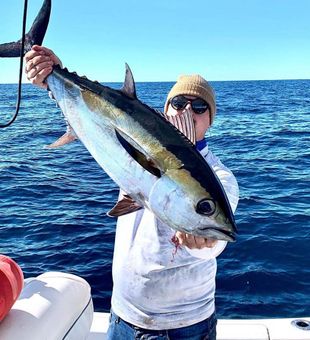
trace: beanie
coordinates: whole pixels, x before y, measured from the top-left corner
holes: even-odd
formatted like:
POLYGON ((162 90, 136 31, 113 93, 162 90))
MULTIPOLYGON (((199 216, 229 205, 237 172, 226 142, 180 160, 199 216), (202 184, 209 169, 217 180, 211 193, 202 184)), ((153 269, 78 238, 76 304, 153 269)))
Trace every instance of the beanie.
POLYGON ((180 75, 177 81, 168 94, 165 105, 164 110, 165 114, 167 112, 169 103, 172 98, 178 95, 184 95, 195 96, 204 100, 209 104, 210 108, 210 114, 211 120, 210 124, 212 124, 215 116, 216 110, 215 94, 212 88, 209 84, 204 78, 197 74, 197 75, 180 75))

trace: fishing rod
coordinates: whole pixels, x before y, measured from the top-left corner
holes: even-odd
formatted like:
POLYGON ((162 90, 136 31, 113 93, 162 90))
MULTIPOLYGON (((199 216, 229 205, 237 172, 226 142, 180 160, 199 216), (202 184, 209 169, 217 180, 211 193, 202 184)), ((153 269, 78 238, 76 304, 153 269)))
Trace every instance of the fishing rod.
POLYGON ((23 58, 24 52, 26 25, 27 12, 28 4, 28 0, 24 0, 23 20, 22 31, 21 47, 20 52, 20 63, 19 74, 18 91, 17 96, 16 109, 14 114, 10 120, 6 123, 2 124, 1 122, 0 124, 0 128, 4 128, 9 126, 14 122, 18 115, 20 107, 21 97, 22 80, 23 68, 23 58))

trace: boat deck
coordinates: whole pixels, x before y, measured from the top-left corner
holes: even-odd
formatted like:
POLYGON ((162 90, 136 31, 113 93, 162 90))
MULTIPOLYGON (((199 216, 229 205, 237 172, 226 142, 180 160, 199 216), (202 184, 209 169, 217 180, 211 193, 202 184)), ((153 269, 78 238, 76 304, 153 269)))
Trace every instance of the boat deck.
MULTIPOLYGON (((261 319, 239 320, 228 320, 224 319, 218 321, 217 332, 217 340, 310 340, 310 318, 294 319, 290 318, 288 319, 261 319), (294 325, 294 320, 299 325, 300 329, 294 325)), ((106 339, 106 333, 108 328, 109 318, 109 313, 101 313, 95 312, 90 334, 87 340, 102 340, 106 339)))

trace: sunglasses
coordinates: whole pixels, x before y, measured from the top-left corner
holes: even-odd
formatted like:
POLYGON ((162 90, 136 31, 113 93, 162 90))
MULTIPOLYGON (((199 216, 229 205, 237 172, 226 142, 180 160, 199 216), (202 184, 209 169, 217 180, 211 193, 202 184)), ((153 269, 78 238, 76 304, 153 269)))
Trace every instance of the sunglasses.
POLYGON ((203 114, 206 110, 210 109, 209 104, 205 101, 204 100, 199 98, 193 99, 189 99, 183 96, 183 95, 180 95, 173 97, 170 101, 171 106, 176 110, 183 110, 186 106, 189 102, 190 103, 193 111, 197 114, 203 114))

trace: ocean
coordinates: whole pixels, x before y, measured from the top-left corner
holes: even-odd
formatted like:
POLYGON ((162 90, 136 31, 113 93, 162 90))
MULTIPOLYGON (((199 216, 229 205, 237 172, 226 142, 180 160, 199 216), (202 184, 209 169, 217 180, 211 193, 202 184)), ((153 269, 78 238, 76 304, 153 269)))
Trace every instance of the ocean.
MULTIPOLYGON (((253 318, 298 317, 310 315, 310 84, 310 80, 286 80, 282 81, 241 81, 211 82, 217 94, 218 111, 215 122, 207 134, 209 147, 236 176, 240 189, 240 199, 235 218, 240 232, 236 243, 230 243, 218 259, 218 268, 216 297, 217 313, 220 318, 253 318)), ((10 256, 18 262, 26 277, 36 276, 46 271, 65 271, 84 277, 91 286, 96 311, 109 311, 112 286, 111 270, 115 225, 115 219, 107 217, 106 213, 114 204, 117 198, 118 188, 97 164, 82 144, 78 141, 57 150, 51 150, 44 147, 57 139, 65 130, 65 124, 55 103, 50 100, 45 91, 27 84, 23 86, 22 106, 18 118, 12 126, 0 131, 0 253, 10 256)), ((161 82, 157 83, 137 83, 137 92, 140 99, 154 108, 162 109, 166 95, 173 83, 161 82)), ((16 85, 0 84, 0 118, 2 122, 15 110, 16 85)), ((119 88, 121 84, 112 83, 108 86, 119 88)))

